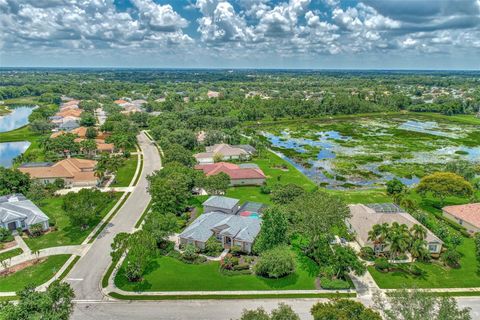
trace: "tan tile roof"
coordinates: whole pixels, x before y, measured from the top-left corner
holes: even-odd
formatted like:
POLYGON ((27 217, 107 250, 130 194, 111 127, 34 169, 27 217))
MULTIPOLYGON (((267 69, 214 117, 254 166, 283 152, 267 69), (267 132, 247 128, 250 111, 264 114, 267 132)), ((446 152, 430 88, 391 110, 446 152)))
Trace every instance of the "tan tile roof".
POLYGON ((480 203, 473 203, 471 204, 459 205, 447 206, 442 209, 445 212, 470 224, 476 227, 480 227, 480 203))
MULTIPOLYGON (((394 222, 407 225, 409 229, 415 224, 421 225, 416 219, 406 212, 392 213, 385 213, 377 212, 373 209, 363 204, 356 204, 354 205, 349 205, 351 217, 346 220, 351 224, 357 235, 357 237, 361 245, 364 245, 371 242, 368 241, 368 233, 374 225, 386 223, 390 225, 394 222)), ((427 234, 426 241, 431 242, 444 243, 427 228, 427 234)))
POLYGON ((57 113, 56 112, 56 116, 65 117, 71 116, 74 117, 80 117, 83 111, 78 109, 74 109, 72 110, 64 110, 57 113))
POLYGON ((237 147, 233 147, 227 144, 216 144, 212 146, 207 146, 206 148, 206 152, 200 153, 195 154, 194 156, 196 159, 207 158, 212 158, 215 154, 219 154, 225 156, 235 156, 248 155, 248 153, 243 149, 237 147))
POLYGON ((94 169, 97 163, 96 161, 84 159, 73 158, 69 158, 60 161, 50 166, 43 166, 35 167, 31 166, 27 167, 20 167, 19 170, 30 175, 33 179, 50 178, 65 178, 72 179, 75 181, 89 181, 96 180, 94 169))

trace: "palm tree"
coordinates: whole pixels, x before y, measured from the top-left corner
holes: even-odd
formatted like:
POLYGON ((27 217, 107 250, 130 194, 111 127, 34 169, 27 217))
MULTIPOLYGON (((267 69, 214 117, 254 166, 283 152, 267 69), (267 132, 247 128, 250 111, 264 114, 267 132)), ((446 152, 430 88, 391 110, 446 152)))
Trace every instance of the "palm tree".
POLYGON ((427 242, 424 240, 418 239, 414 239, 416 240, 413 240, 410 246, 409 251, 411 255, 413 260, 412 262, 414 262, 419 259, 422 260, 426 260, 429 256, 429 252, 427 248, 427 242))
POLYGON ((388 240, 390 247, 389 247, 391 258, 393 258, 406 251, 409 249, 411 242, 411 236, 407 226, 404 224, 400 225, 399 223, 395 222, 391 226, 389 235, 388 240))
POLYGON ((390 228, 388 224, 386 223, 382 223, 384 224, 377 224, 373 226, 371 231, 368 232, 368 240, 373 242, 375 244, 385 244, 386 240, 387 239, 390 232, 390 228))
POLYGON ((416 224, 411 227, 410 232, 414 240, 424 240, 426 237, 427 233, 426 229, 422 226, 418 224, 416 224))

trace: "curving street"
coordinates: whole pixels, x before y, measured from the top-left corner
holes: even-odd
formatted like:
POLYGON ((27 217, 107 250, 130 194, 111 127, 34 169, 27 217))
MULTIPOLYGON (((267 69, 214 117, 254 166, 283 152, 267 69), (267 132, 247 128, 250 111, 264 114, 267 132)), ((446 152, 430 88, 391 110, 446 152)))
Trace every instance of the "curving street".
POLYGON ((101 279, 111 263, 110 250, 111 252, 111 244, 116 234, 123 232, 131 232, 149 203, 151 198, 147 191, 148 184, 146 177, 155 171, 161 169, 161 159, 156 147, 142 131, 137 137, 138 142, 144 156, 143 167, 139 181, 129 197, 113 218, 93 243, 89 250, 80 258, 71 271, 65 281, 70 283, 75 292, 76 300, 103 300, 105 298, 101 290, 101 279))

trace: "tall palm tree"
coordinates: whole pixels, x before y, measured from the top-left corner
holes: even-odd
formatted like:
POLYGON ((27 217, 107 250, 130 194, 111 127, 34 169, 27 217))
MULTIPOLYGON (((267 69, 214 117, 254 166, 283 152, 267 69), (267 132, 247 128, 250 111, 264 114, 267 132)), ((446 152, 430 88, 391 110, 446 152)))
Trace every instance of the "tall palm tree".
POLYGON ((411 242, 411 237, 408 228, 405 224, 401 225, 395 221, 390 228, 390 232, 388 236, 388 240, 390 247, 389 247, 391 259, 403 253, 409 249, 411 242))
POLYGON ((414 240, 423 240, 426 238, 427 234, 427 233, 426 229, 422 226, 418 224, 416 224, 411 227, 410 232, 414 240))
POLYGON ((411 255, 413 260, 412 262, 414 262, 419 259, 424 260, 428 258, 429 256, 429 252, 427 248, 427 242, 424 240, 418 239, 414 239, 416 240, 413 240, 410 246, 409 251, 411 255))
POLYGON ((376 246, 376 244, 381 244, 385 245, 387 239, 390 232, 390 228, 388 224, 387 223, 380 224, 378 224, 374 225, 370 231, 368 233, 368 240, 373 242, 376 246))

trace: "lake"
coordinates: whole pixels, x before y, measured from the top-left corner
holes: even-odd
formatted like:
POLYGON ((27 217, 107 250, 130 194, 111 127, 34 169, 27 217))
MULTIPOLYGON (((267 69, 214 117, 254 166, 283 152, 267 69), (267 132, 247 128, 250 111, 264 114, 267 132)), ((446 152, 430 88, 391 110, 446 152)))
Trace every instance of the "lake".
POLYGON ((15 158, 27 150, 30 145, 30 142, 26 141, 22 141, 18 142, 10 142, 0 143, 0 166, 7 167, 11 167, 14 158, 15 158))
POLYGON ((12 112, 4 116, 0 116, 0 132, 5 132, 13 130, 19 128, 28 124, 28 116, 32 113, 34 108, 30 107, 18 107, 11 109, 12 112))

